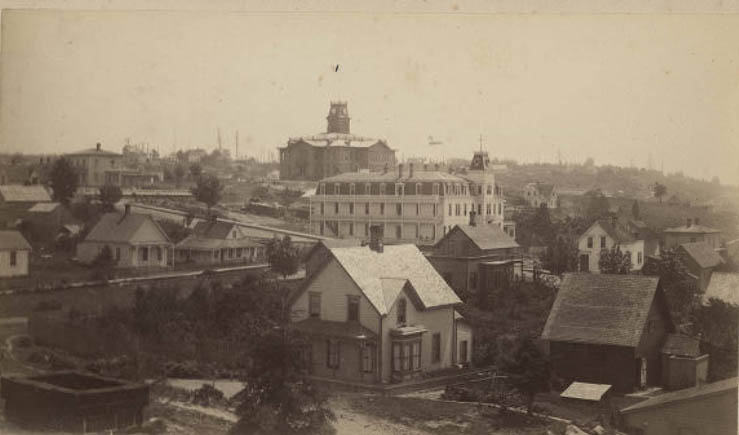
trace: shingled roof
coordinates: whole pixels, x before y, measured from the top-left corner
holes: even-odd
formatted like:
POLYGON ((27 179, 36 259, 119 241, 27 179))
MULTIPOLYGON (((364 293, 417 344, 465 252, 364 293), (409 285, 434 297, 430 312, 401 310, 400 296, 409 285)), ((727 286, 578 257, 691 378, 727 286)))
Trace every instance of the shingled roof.
POLYGON ((739 305, 739 273, 713 272, 711 275, 709 283, 703 295, 703 301, 707 302, 712 298, 716 298, 730 304, 739 305))
POLYGON ((391 308, 395 293, 408 281, 414 290, 423 309, 459 304, 462 302, 415 245, 399 245, 385 246, 382 254, 372 250, 367 246, 355 247, 329 248, 334 257, 381 315, 386 315, 391 308))
POLYGON ((19 231, 0 231, 0 251, 7 250, 32 250, 31 246, 21 234, 19 231))
POLYGON ((151 220, 157 227, 161 233, 164 240, 169 241, 167 235, 149 215, 130 213, 120 213, 115 212, 104 214, 85 239, 85 241, 106 242, 128 243, 136 232, 147 220, 151 220))
POLYGON ((232 230, 236 224, 228 222, 207 220, 205 221, 198 222, 193 229, 193 233, 206 238, 221 239, 225 239, 232 230))
POLYGON ((720 255, 709 245, 704 242, 692 242, 680 245, 680 249, 684 251, 688 255, 702 268, 712 268, 724 263, 724 262, 720 255))
POLYGON ((562 282, 542 334, 542 340, 637 347, 650 309, 658 289, 659 278, 633 275, 584 274, 566 274, 562 282))
POLYGON ((51 198, 47 190, 42 185, 33 185, 29 186, 21 185, 0 185, 0 197, 6 202, 50 202, 51 198))
POLYGON ((497 225, 487 225, 486 224, 473 226, 467 225, 455 225, 461 231, 481 250, 512 248, 516 248, 520 246, 497 225))

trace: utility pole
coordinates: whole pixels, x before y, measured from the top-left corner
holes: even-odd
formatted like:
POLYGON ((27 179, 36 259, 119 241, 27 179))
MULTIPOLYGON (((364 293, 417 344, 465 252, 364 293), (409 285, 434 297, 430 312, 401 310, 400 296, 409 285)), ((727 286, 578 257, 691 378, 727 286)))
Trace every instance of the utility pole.
POLYGON ((222 148, 222 142, 220 128, 217 128, 217 140, 218 150, 220 151, 222 148))
POLYGON ((235 159, 238 160, 239 154, 239 134, 238 129, 235 134, 235 159))

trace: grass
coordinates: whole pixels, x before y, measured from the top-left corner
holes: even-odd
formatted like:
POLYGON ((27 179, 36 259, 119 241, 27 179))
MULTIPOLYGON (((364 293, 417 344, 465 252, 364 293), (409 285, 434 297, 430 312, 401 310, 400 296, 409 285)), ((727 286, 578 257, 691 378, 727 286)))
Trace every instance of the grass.
POLYGON ((462 433, 474 435, 480 435, 493 433, 501 435, 538 435, 550 430, 555 433, 562 433, 563 424, 519 414, 507 410, 480 406, 469 404, 443 402, 417 398, 389 397, 370 397, 355 397, 350 399, 350 406, 358 412, 370 415, 434 434, 449 435, 462 433))

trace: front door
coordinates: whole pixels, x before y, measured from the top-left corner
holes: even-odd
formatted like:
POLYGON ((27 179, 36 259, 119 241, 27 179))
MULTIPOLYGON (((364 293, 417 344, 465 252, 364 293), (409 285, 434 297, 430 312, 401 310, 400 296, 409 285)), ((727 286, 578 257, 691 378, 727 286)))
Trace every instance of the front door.
POLYGON ((462 340, 461 342, 460 340, 459 351, 459 363, 464 364, 468 362, 468 343, 466 340, 462 340))
POLYGON ((581 272, 585 272, 589 271, 589 255, 587 254, 581 254, 580 257, 580 270, 581 272))

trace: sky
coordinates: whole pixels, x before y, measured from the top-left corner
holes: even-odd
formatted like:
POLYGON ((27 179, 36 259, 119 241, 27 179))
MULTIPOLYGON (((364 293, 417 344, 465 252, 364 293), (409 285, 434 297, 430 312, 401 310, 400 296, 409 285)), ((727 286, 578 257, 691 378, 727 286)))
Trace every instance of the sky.
POLYGON ((0 83, 0 149, 7 152, 60 153, 94 146, 99 141, 106 149, 119 150, 126 140, 149 143, 165 153, 190 147, 214 148, 218 129, 232 153, 235 133, 239 131, 240 153, 265 158, 290 137, 324 132, 330 100, 347 100, 354 134, 386 139, 401 157, 467 157, 482 146, 493 157, 529 162, 582 162, 589 157, 599 164, 646 167, 651 154, 654 168, 709 179, 717 174, 723 182, 739 184, 739 15, 599 15, 290 13, 203 11, 104 11, 4 10, 2 16, 0 83), (429 147, 429 135, 444 145, 429 147))

